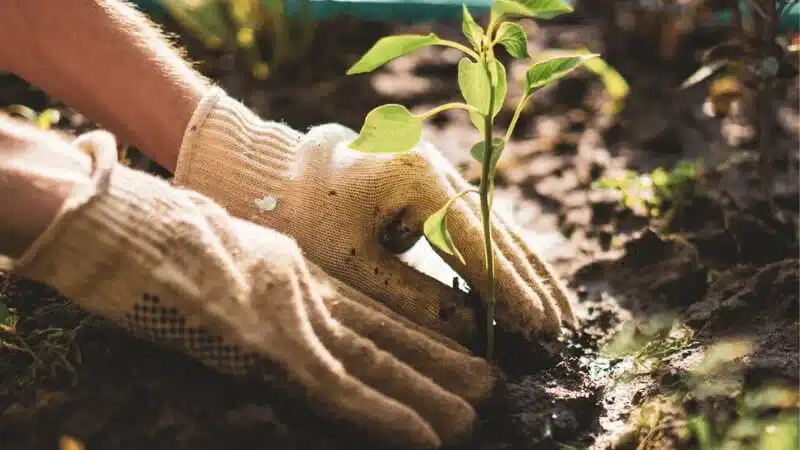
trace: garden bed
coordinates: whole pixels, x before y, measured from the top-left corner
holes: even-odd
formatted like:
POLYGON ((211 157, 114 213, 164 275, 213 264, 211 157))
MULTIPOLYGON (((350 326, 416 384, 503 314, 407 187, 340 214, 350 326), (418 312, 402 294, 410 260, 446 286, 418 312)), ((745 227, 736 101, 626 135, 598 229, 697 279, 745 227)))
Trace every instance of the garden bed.
MULTIPOLYGON (((746 134, 747 124, 721 123, 698 114, 703 95, 699 90, 677 93, 674 88, 695 69, 692 53, 701 44, 688 40, 675 62, 654 60, 655 51, 638 40, 610 43, 602 41, 599 23, 579 16, 547 23, 525 23, 534 48, 586 46, 599 53, 623 74, 632 88, 624 111, 612 119, 602 112, 608 102, 601 81, 584 71, 540 92, 520 121, 517 136, 499 164, 497 204, 508 208, 578 294, 581 330, 553 340, 522 344, 506 338, 498 347, 508 383, 481 413, 482 428, 464 449, 603 448, 698 448, 697 422, 686 422, 696 416, 720 430, 737 421, 735 398, 726 394, 701 397, 687 380, 688 366, 713 344, 751 337, 750 350, 734 367, 743 392, 786 385, 797 396, 798 366, 798 133, 798 85, 781 94, 778 155, 774 165, 776 215, 762 197, 751 143, 733 149, 727 142, 746 134), (655 231, 655 223, 622 207, 614 193, 593 188, 592 182, 626 169, 644 172, 703 157, 703 188, 672 219, 669 236, 655 231), (647 329, 665 330, 678 321, 671 334, 653 332, 648 348, 627 346, 613 335, 633 323, 644 324, 630 342, 647 338, 647 329), (614 358, 602 352, 611 341, 629 350, 614 358)), ((373 448, 361 435, 317 416, 302 403, 260 383, 240 382, 218 375, 184 357, 141 342, 81 312, 48 288, 0 273, 0 300, 18 314, 17 334, 3 334, 5 347, 0 349, 0 449, 52 449, 65 434, 83 442, 87 449, 250 449, 322 449, 373 448)), ((458 98, 453 52, 432 47, 390 64, 388 68, 369 76, 345 77, 344 72, 377 38, 412 27, 341 20, 323 24, 317 31, 313 56, 280 70, 265 82, 251 80, 232 53, 206 50, 187 37, 184 43, 201 70, 267 118, 282 120, 299 129, 333 120, 358 129, 368 110, 392 101, 421 109, 458 98)), ((465 113, 455 112, 438 117, 425 133, 474 182, 480 172, 467 151, 477 139, 465 113)), ((54 105, 64 113, 58 128, 81 132, 95 125, 20 80, 7 77, 0 81, 0 105, 24 104, 38 110, 54 105)), ((783 404, 765 406, 759 419, 780 421, 779 413, 798 403, 783 398, 783 404)), ((418 33, 433 29, 441 36, 458 38, 461 27, 457 24, 413 27, 418 33)), ((507 123, 512 111, 503 111, 498 122, 507 123)), ((135 157, 134 164, 158 171, 135 157)))

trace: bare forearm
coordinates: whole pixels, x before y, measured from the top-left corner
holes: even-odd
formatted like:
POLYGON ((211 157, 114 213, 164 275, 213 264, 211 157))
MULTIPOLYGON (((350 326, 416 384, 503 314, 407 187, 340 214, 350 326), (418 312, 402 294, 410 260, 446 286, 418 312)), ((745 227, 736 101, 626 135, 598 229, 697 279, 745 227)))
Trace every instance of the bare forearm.
POLYGON ((174 170, 182 135, 192 113, 208 87, 208 82, 193 69, 145 17, 123 1, 109 0, 10 0, 0 10, 0 66, 11 71, 75 108, 129 142, 134 144, 167 169, 174 170))

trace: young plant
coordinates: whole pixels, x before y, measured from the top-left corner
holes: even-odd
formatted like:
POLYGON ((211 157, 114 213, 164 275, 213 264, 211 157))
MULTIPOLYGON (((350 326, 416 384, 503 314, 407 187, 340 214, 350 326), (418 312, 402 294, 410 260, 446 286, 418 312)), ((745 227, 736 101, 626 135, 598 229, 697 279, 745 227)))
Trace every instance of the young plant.
POLYGON ((659 231, 664 232, 668 231, 672 221, 677 214, 696 194, 700 193, 703 173, 702 160, 692 161, 681 160, 669 171, 662 167, 658 167, 650 173, 638 173, 634 171, 627 170, 617 177, 603 177, 593 183, 593 187, 597 189, 608 189, 618 191, 621 195, 621 202, 627 209, 654 219, 660 218, 659 231))
MULTIPOLYGON (((493 6, 486 28, 481 27, 470 14, 467 7, 463 6, 462 30, 470 46, 443 39, 432 33, 427 35, 399 35, 382 38, 347 71, 348 75, 371 72, 391 60, 422 48, 436 45, 456 48, 466 55, 458 62, 458 84, 465 103, 447 103, 416 116, 400 104, 383 105, 369 112, 358 137, 349 145, 354 150, 371 153, 402 153, 410 151, 421 139, 423 121, 447 109, 462 109, 468 111, 472 122, 483 138, 472 147, 471 154, 483 166, 479 190, 487 285, 485 290, 487 350, 487 359, 493 359, 495 293, 493 246, 490 216, 496 164, 512 134, 525 104, 537 90, 563 77, 597 55, 578 52, 556 56, 536 62, 527 70, 523 83, 523 92, 504 137, 494 137, 494 120, 506 100, 507 86, 506 68, 495 56, 495 46, 502 45, 510 56, 519 59, 528 59, 527 36, 523 28, 515 22, 504 20, 511 17, 550 18, 573 10, 562 0, 497 0, 493 6)), ((457 194, 427 219, 424 225, 424 233, 429 242, 445 253, 456 257, 463 261, 463 257, 454 244, 447 228, 447 211, 458 198, 476 189, 469 189, 457 194)))

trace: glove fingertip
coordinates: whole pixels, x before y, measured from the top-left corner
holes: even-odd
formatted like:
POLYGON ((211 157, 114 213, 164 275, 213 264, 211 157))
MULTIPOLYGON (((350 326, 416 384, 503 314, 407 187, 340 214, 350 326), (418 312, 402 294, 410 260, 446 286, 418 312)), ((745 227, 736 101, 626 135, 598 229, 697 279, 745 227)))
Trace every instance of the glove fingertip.
POLYGON ((577 317, 573 309, 569 308, 570 310, 563 312, 562 322, 563 321, 565 327, 573 331, 577 331, 579 325, 577 317))

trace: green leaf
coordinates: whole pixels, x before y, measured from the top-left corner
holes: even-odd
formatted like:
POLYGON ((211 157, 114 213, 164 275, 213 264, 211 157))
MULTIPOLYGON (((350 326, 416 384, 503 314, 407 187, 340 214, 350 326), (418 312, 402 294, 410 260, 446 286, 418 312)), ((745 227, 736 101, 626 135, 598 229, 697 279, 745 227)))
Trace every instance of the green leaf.
MULTIPOLYGON (((463 97, 468 104, 476 108, 480 113, 470 112, 470 118, 478 130, 482 131, 484 127, 484 117, 488 113, 489 98, 491 86, 489 76, 481 62, 474 62, 465 57, 458 63, 458 82, 463 97)), ((494 88, 492 112, 494 117, 498 114, 504 102, 507 91, 507 80, 505 68, 499 61, 495 60, 492 63, 497 74, 497 82, 494 88)))
POLYGON ((507 90, 507 80, 505 67, 503 65, 500 61, 494 60, 493 63, 497 76, 496 83, 494 87, 493 108, 493 115, 496 116, 501 110, 506 98, 507 90))
POLYGON ((523 28, 516 23, 510 22, 503 22, 499 27, 497 33, 497 40, 506 50, 512 57, 519 59, 524 59, 529 57, 527 48, 528 40, 527 35, 523 28))
POLYGON ((445 205, 437 211, 430 215, 426 220, 423 227, 424 234, 429 242, 434 246, 443 252, 450 255, 456 256, 461 263, 465 263, 464 258, 455 246, 447 227, 447 214, 452 204, 459 198, 469 192, 477 192, 474 188, 463 191, 449 199, 445 205))
MULTIPOLYGON (((505 143, 502 139, 493 139, 493 150, 490 161, 491 165, 491 173, 493 174, 496 168, 496 164, 503 152, 505 143)), ((481 164, 483 164, 485 151, 485 141, 480 141, 471 148, 471 156, 481 164)))
POLYGON ((650 173, 649 177, 653 185, 657 187, 662 187, 666 186, 669 181, 669 175, 666 170, 662 167, 658 167, 650 173))
POLYGON ((348 75, 370 72, 380 67, 389 61, 398 57, 403 56, 421 48, 435 45, 440 42, 440 38, 432 33, 427 35, 401 35, 385 37, 377 41, 347 72, 348 75))
POLYGON ((12 327, 16 325, 17 321, 16 315, 12 313, 4 303, 0 302, 0 325, 4 325, 8 327, 12 327))
POLYGON ((586 61, 600 55, 594 54, 573 54, 575 55, 553 57, 536 63, 531 66, 526 73, 524 91, 526 96, 531 94, 532 92, 561 78, 567 75, 586 61))
MULTIPOLYGON (((586 68, 597 74, 601 79, 607 92, 615 100, 620 100, 625 98, 629 92, 629 85, 623 76, 615 69, 607 63, 604 59, 598 57, 585 62, 586 68)), ((586 54, 590 54, 587 50, 586 54)))
POLYGON ((548 19, 565 13, 573 12, 573 8, 562 0, 496 0, 492 9, 492 13, 495 17, 514 16, 518 16, 540 18, 548 19))
POLYGON ((57 124, 61 119, 61 114, 57 109, 49 108, 41 112, 38 116, 36 121, 37 125, 40 129, 47 130, 51 129, 53 125, 57 124))
POLYGON ((403 153, 412 149, 420 141, 422 134, 422 119, 411 114, 404 106, 397 104, 387 104, 376 108, 368 113, 358 137, 350 144, 350 148, 359 151, 369 153, 403 153))
POLYGON ((688 426, 696 438, 700 450, 710 450, 714 447, 713 443, 714 443, 710 426, 704 417, 697 416, 688 421, 688 426))
POLYGON ((462 6, 463 13, 462 24, 462 32, 475 49, 479 49, 485 34, 483 28, 477 23, 469 12, 465 3, 462 6))
POLYGON ((480 62, 474 62, 465 57, 458 62, 458 82, 461 93, 467 104, 476 108, 480 113, 484 115, 488 114, 489 104, 489 94, 491 87, 489 77, 487 73, 480 62))
POLYGON ((761 434, 758 450, 778 449, 780 448, 791 449, 797 448, 800 443, 800 422, 796 413, 792 414, 791 410, 787 410, 788 414, 784 413, 774 422, 770 423, 768 431, 761 434))

